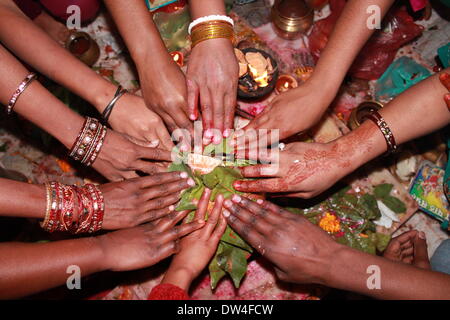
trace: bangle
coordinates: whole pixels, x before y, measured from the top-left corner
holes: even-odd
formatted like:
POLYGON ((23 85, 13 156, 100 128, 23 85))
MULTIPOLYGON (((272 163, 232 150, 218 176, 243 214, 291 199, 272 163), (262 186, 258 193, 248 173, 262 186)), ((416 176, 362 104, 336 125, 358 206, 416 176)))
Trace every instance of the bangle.
POLYGON ((193 30, 191 35, 192 49, 199 43, 206 40, 218 38, 225 38, 230 39, 232 42, 234 38, 234 32, 233 28, 229 23, 221 21, 210 21, 196 26, 193 30))
POLYGON ((7 106, 7 113, 8 115, 12 113, 14 107, 17 101, 20 96, 30 84, 37 76, 35 73, 30 73, 20 84, 12 96, 7 106))
POLYGON ((100 151, 104 141, 107 131, 106 126, 100 124, 100 123, 96 118, 87 117, 80 132, 77 137, 70 151, 69 155, 74 159, 88 166, 92 165, 95 161, 100 151))
POLYGON ((102 119, 102 123, 105 125, 107 124, 111 113, 113 108, 118 100, 126 93, 129 92, 125 89, 122 89, 124 88, 120 85, 119 85, 115 94, 113 98, 103 111, 101 115, 102 119))
POLYGON ((192 29, 196 26, 203 23, 213 21, 223 21, 229 23, 233 28, 234 26, 234 21, 230 17, 223 15, 211 15, 207 16, 204 16, 196 19, 192 22, 190 24, 188 28, 188 32, 190 36, 191 35, 192 29))
POLYGON ((88 184, 81 188, 76 186, 70 186, 61 184, 57 182, 51 182, 46 184, 47 192, 47 211, 44 221, 40 224, 43 229, 49 232, 62 231, 67 231, 74 234, 85 233, 92 233, 101 230, 103 221, 105 208, 103 195, 96 185, 88 184))
POLYGON ((397 146, 395 138, 391 130, 388 125, 384 119, 377 111, 373 110, 371 113, 366 116, 365 116, 363 120, 370 120, 376 124, 385 138, 388 149, 386 155, 393 153, 397 150, 397 146))

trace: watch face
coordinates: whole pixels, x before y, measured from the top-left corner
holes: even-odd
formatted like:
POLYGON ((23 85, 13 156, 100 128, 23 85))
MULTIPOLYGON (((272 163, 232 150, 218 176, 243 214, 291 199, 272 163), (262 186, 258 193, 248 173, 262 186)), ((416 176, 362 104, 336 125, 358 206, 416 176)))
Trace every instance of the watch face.
POLYGON ((146 4, 150 11, 154 11, 155 10, 163 7, 173 3, 177 1, 178 0, 145 0, 146 4))

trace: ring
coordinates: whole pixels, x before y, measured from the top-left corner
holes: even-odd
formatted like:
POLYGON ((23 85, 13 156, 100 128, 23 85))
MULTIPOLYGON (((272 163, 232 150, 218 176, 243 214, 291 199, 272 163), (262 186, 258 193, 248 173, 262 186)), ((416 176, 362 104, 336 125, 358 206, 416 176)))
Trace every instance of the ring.
POLYGON ((283 151, 286 147, 287 146, 283 143, 279 143, 278 147, 280 151, 283 151))

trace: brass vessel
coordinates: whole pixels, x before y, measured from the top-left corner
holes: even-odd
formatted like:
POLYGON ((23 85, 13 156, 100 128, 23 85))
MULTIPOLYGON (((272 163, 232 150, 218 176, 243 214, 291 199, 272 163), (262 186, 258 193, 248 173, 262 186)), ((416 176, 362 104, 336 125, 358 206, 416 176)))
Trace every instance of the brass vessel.
POLYGON ((65 45, 68 50, 76 57, 87 65, 90 66, 94 65, 100 57, 100 50, 98 44, 94 41, 90 35, 84 32, 78 31, 73 31, 68 38, 65 45))
POLYGON ((314 17, 314 10, 307 5, 304 0, 276 0, 271 12, 274 29, 277 34, 281 37, 288 40, 294 40, 299 38, 309 30, 313 23, 314 17))

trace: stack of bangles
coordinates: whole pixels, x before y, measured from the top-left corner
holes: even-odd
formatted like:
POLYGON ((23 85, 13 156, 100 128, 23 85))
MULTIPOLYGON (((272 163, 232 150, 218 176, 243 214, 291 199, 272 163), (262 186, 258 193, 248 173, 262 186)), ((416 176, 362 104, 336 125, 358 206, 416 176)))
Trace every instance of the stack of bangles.
POLYGON ((371 113, 366 116, 365 115, 365 120, 370 120, 376 124, 385 138, 388 150, 387 151, 386 155, 392 154, 393 153, 397 151, 397 146, 395 138, 391 130, 388 125, 384 119, 377 111, 373 110, 371 113))
POLYGON ((232 19, 226 16, 218 15, 211 15, 213 16, 208 16, 197 19, 190 24, 189 29, 189 33, 191 37, 192 47, 193 48, 198 44, 203 41, 211 39, 222 38, 226 38, 232 41, 234 40, 234 23, 232 19))
POLYGON ((41 223, 41 227, 48 232, 63 231, 67 231, 74 234, 87 233, 93 233, 101 230, 102 226, 105 208, 103 196, 99 189, 94 185, 88 184, 82 187, 64 185, 57 182, 46 183, 47 205, 44 221, 41 223))
POLYGON ((107 127, 103 125, 96 118, 87 117, 81 130, 75 142, 70 150, 69 155, 74 159, 88 166, 92 165, 100 152, 102 146, 107 132, 107 127))

